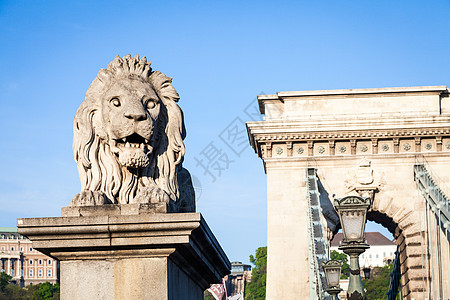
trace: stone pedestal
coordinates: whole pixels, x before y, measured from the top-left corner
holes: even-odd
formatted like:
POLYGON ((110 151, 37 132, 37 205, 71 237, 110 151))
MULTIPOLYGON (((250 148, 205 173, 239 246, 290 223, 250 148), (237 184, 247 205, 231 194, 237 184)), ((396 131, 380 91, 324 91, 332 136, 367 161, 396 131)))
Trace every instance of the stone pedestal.
POLYGON ((144 207, 123 207, 111 205, 104 209, 85 208, 81 211, 74 208, 63 208, 63 217, 18 219, 19 233, 32 239, 34 248, 60 261, 61 271, 61 299, 162 299, 203 300, 203 291, 213 283, 220 283, 223 276, 229 273, 230 263, 228 259, 202 217, 200 213, 185 213, 171 214, 147 213, 144 207))

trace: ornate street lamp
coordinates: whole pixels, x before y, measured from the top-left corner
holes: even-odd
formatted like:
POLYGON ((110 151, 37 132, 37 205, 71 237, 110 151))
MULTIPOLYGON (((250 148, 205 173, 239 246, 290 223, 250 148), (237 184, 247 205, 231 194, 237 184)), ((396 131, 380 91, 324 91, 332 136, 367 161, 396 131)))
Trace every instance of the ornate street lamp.
POLYGON ((348 196, 341 199, 335 199, 335 207, 339 216, 343 233, 343 238, 342 245, 338 248, 350 257, 350 271, 349 284, 347 294, 347 299, 354 300, 366 299, 365 293, 360 274, 359 257, 369 246, 365 243, 364 232, 367 211, 370 206, 370 198, 364 198, 356 196, 348 196))
POLYGON ((365 267, 364 269, 363 267, 364 278, 366 279, 370 279, 370 271, 371 271, 370 267, 365 267))
POLYGON ((331 295, 332 295, 333 299, 336 300, 338 299, 337 296, 342 290, 340 287, 339 283, 341 272, 342 262, 337 260, 329 260, 329 261, 322 263, 323 270, 324 270, 327 283, 327 288, 325 291, 331 295))

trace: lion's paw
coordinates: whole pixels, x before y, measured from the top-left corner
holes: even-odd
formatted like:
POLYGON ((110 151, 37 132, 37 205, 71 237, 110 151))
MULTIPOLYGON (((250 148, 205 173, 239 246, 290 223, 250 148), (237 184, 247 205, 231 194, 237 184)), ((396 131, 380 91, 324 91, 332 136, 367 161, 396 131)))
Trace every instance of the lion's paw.
POLYGON ((162 189, 159 187, 155 185, 155 187, 148 187, 141 190, 135 198, 135 202, 138 203, 168 203, 170 202, 170 198, 168 194, 162 189))
POLYGON ((106 196, 104 193, 97 191, 83 190, 73 198, 70 204, 70 206, 94 206, 106 204, 111 204, 111 202, 106 196))

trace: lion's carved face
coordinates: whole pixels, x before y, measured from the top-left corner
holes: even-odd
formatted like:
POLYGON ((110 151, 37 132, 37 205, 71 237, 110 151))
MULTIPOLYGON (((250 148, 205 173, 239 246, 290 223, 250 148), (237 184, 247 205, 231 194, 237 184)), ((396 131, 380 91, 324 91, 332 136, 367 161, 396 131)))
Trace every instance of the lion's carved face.
POLYGON ((110 87, 105 90, 102 96, 101 114, 94 121, 94 127, 98 129, 99 135, 103 138, 103 142, 108 143, 112 152, 119 158, 119 161, 123 166, 135 168, 143 168, 149 165, 148 155, 153 151, 155 141, 152 139, 159 116, 160 112, 160 99, 150 83, 137 79, 124 78, 120 80, 115 80, 110 87))
POLYGON ((176 103, 179 97, 171 83, 172 79, 157 71, 152 71, 145 58, 127 56, 123 58, 118 57, 108 65, 108 69, 101 69, 90 87, 83 102, 77 112, 74 122, 74 153, 80 176, 82 191, 71 201, 71 206, 94 205, 109 203, 125 204, 130 203, 176 202, 180 197, 177 174, 184 154, 184 124, 181 110, 176 103))

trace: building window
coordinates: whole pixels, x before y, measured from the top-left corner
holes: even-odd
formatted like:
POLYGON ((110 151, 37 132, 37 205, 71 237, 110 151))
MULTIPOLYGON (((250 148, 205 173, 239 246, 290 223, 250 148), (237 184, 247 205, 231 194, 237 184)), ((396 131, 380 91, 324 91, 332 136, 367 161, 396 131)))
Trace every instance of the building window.
POLYGON ((12 250, 10 251, 15 251, 15 249, 12 245, 10 249, 12 250))
POLYGON ((33 269, 30 269, 29 272, 29 277, 33 277, 34 276, 33 273, 33 269))
POLYGON ((369 258, 372 258, 372 255, 369 255, 369 258))
POLYGON ((5 247, 3 245, 1 249, 3 252, 5 249, 5 247))
POLYGON ((51 265, 52 264, 52 260, 50 258, 48 261, 48 265, 51 265))
POLYGON ((33 250, 32 246, 31 248, 30 246, 29 251, 32 252, 33 250))
POLYGON ((42 265, 43 262, 42 259, 39 259, 38 263, 40 264, 38 265, 42 265))
POLYGON ((52 270, 50 269, 48 269, 47 277, 52 277, 52 270))
POLYGON ((29 264, 32 265, 33 263, 33 259, 29 259, 29 264))
POLYGON ((38 277, 43 277, 43 273, 42 269, 39 269, 38 272, 38 277))
POLYGON ((376 258, 380 257, 378 256, 380 255, 376 254, 376 258))
POLYGON ((21 246, 20 251, 23 252, 24 250, 23 246, 22 248, 21 246))

